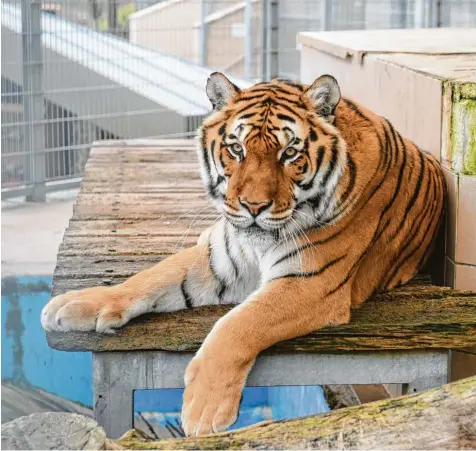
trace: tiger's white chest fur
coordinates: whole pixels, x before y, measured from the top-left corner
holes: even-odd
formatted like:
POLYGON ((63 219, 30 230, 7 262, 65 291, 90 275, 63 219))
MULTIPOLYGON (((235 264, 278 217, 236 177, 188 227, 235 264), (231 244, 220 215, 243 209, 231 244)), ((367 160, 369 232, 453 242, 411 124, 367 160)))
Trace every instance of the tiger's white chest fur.
POLYGON ((238 304, 247 299, 249 295, 271 280, 280 277, 286 273, 296 271, 301 267, 299 257, 279 263, 282 256, 296 248, 296 243, 285 241, 277 241, 269 233, 262 233, 239 229, 228 223, 222 218, 213 228, 208 238, 208 245, 212 256, 213 268, 218 278, 227 285, 220 303, 227 304, 238 304))

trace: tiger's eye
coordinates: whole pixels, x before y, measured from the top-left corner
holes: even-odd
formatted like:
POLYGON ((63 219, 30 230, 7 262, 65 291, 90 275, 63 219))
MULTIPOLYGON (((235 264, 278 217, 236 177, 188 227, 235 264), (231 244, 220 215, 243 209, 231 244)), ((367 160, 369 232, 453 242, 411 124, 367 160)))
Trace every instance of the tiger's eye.
POLYGON ((235 143, 231 145, 231 150, 236 154, 238 154, 242 152, 243 150, 241 145, 237 143, 235 143))
POLYGON ((292 158, 297 154, 297 150, 295 148, 289 147, 284 152, 286 158, 292 158))

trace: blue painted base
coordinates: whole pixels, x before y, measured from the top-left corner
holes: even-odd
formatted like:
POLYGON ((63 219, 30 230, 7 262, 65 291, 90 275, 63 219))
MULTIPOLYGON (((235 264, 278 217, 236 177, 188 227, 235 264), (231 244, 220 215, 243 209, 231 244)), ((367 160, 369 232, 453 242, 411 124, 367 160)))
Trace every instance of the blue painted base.
POLYGON ((10 277, 2 279, 2 303, 1 316, 2 322, 1 339, 1 358, 2 380, 7 380, 19 384, 27 384, 44 390, 62 397, 88 406, 92 406, 92 359, 90 353, 75 353, 55 351, 49 348, 40 321, 40 314, 43 307, 50 298, 51 277, 10 277))
MULTIPOLYGON (((328 412, 329 410, 322 387, 317 386, 290 387, 245 387, 238 418, 231 430, 252 425, 262 421, 289 419, 328 412)), ((134 394, 134 418, 138 420, 141 416, 151 424, 157 424, 180 432, 180 412, 182 403, 183 389, 164 389, 162 390, 136 390, 134 394)))

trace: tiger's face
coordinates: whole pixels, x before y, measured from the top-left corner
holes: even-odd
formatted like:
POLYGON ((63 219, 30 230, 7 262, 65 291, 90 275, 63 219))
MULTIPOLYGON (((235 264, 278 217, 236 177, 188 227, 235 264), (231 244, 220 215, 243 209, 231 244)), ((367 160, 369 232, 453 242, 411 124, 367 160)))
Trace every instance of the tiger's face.
POLYGON ((335 215, 338 203, 339 181, 343 173, 346 162, 346 151, 345 144, 336 128, 331 125, 334 110, 340 99, 340 91, 335 79, 329 76, 321 77, 309 87, 282 80, 274 80, 268 83, 261 83, 241 91, 222 74, 213 73, 207 83, 207 93, 215 109, 199 131, 199 153, 202 177, 209 195, 219 210, 231 224, 239 228, 267 232, 303 230, 329 223, 335 215))

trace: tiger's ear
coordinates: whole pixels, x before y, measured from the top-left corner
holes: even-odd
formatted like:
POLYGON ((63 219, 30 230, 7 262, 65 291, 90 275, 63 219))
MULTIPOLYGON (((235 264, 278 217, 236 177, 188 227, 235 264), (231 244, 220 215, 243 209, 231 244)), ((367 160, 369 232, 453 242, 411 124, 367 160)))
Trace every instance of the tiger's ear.
POLYGON ((207 95, 213 106, 214 110, 219 110, 228 104, 228 102, 234 98, 241 90, 229 80, 226 76, 219 72, 215 72, 210 75, 207 81, 206 90, 207 95))
POLYGON ((316 109, 317 114, 324 117, 332 116, 336 107, 340 100, 341 96, 340 89, 337 80, 333 77, 329 75, 323 75, 314 81, 314 82, 303 94, 316 109))

